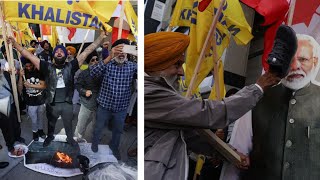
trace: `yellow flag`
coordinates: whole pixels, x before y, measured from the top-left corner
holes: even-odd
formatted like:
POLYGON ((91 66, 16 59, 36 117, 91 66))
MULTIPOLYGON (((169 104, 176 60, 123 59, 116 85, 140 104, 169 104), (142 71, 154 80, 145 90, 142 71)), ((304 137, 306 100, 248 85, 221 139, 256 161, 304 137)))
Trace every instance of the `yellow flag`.
MULTIPOLYGON (((215 13, 220 4, 220 0, 211 1, 206 7, 200 4, 205 1, 193 0, 178 0, 176 8, 173 14, 172 20, 170 24, 172 26, 180 26, 182 25, 190 27, 190 44, 187 51, 186 62, 187 65, 185 74, 186 78, 186 84, 189 85, 192 76, 199 56, 212 22, 215 13)), ((216 43, 217 61, 221 57, 226 47, 229 45, 230 37, 233 36, 236 43, 241 45, 246 44, 252 39, 251 28, 246 21, 245 17, 240 4, 238 0, 227 0, 223 7, 222 12, 219 18, 215 35, 216 43)), ((205 59, 201 65, 194 88, 192 91, 192 95, 201 82, 209 73, 213 67, 213 50, 211 46, 205 54, 205 59)))
POLYGON ((131 3, 128 1, 122 1, 122 3, 125 3, 125 7, 124 11, 127 19, 127 21, 130 27, 132 33, 135 37, 137 40, 138 32, 138 21, 137 21, 138 19, 136 14, 133 8, 131 3))
POLYGON ((53 1, 33 0, 31 1, 3 1, 4 9, 5 20, 15 22, 26 22, 38 24, 44 24, 57 26, 74 27, 95 29, 99 29, 103 26, 109 31, 113 30, 107 23, 110 19, 119 1, 117 0, 95 1, 83 0, 79 1, 73 0, 57 1, 53 1))
POLYGON ((51 35, 48 35, 48 39, 51 44, 53 48, 57 45, 58 39, 58 34, 55 26, 52 26, 51 28, 52 30, 51 35))
POLYGON ((35 40, 35 39, 28 24, 29 23, 20 23, 22 22, 16 24, 18 24, 18 27, 17 27, 20 31, 22 42, 26 45, 28 45, 29 44, 31 40, 35 40))
MULTIPOLYGON (((218 73, 219 85, 219 89, 220 95, 219 97, 222 98, 225 96, 226 92, 224 82, 224 72, 223 63, 220 59, 218 62, 219 63, 218 66, 218 73)), ((212 88, 211 92, 208 99, 217 100, 222 100, 218 98, 218 94, 217 95, 216 88, 217 82, 214 82, 214 84, 212 88)))

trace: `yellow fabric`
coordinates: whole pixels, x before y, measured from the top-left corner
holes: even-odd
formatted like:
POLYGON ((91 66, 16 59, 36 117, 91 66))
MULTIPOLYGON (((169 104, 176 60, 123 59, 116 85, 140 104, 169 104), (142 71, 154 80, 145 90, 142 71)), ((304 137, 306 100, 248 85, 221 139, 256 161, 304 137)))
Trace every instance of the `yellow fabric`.
POLYGON ((26 22, 38 24, 43 24, 59 26, 72 27, 85 28, 96 29, 100 29, 103 25, 109 32, 113 29, 107 23, 110 19, 119 2, 118 0, 106 1, 90 1, 84 0, 78 1, 52 1, 34 0, 32 1, 4 1, 4 10, 5 20, 13 22, 26 22))
POLYGON ((88 64, 82 64, 80 68, 81 70, 85 70, 88 69, 89 65, 88 67, 88 64))
POLYGON ((189 37, 181 33, 173 32, 157 32, 159 33, 154 33, 146 35, 145 38, 144 48, 145 48, 144 54, 145 72, 152 72, 159 71, 163 70, 176 63, 178 60, 183 58, 183 54, 188 46, 189 44, 189 37))
MULTIPOLYGON (((187 86, 189 84, 196 64, 211 25, 213 18, 213 8, 217 9, 220 3, 220 0, 212 1, 206 9, 201 13, 198 9, 198 3, 201 1, 195 0, 178 0, 177 5, 174 11, 170 26, 190 26, 190 44, 188 48, 186 59, 187 66, 185 74, 187 86)), ((217 61, 221 57, 225 49, 229 45, 230 37, 232 34, 237 44, 247 44, 253 37, 251 34, 251 28, 246 21, 245 17, 240 4, 238 0, 227 0, 222 11, 222 14, 217 25, 216 37, 217 53, 217 61)), ((213 67, 213 56, 212 47, 210 47, 205 54, 205 59, 202 64, 192 93, 193 94, 195 90, 212 69, 213 67)))
POLYGON ((36 51, 36 49, 34 48, 30 48, 26 49, 31 53, 34 54, 36 51))
POLYGON ((21 42, 26 45, 30 45, 29 44, 31 40, 36 40, 31 31, 30 26, 29 28, 28 23, 15 22, 11 23, 10 23, 13 29, 17 34, 19 29, 20 33, 20 36, 15 37, 17 38, 17 42, 20 44, 21 42), (20 37, 21 39, 18 38, 20 37))
MULTIPOLYGON (((186 85, 185 81, 185 77, 181 77, 179 80, 179 85, 180 91, 182 96, 186 96, 186 94, 188 87, 186 85)), ((192 96, 194 98, 198 99, 202 99, 200 92, 200 88, 198 86, 197 88, 192 96)), ((182 67, 183 67, 185 73, 186 64, 184 63, 182 67)))
POLYGON ((223 63, 220 59, 218 66, 218 74, 219 84, 220 98, 218 98, 218 95, 216 91, 216 87, 217 83, 215 81, 213 86, 211 92, 208 99, 215 100, 221 100, 224 96, 225 98, 226 91, 224 83, 224 72, 223 63))
POLYGON ((129 25, 132 33, 135 37, 135 39, 137 39, 138 33, 138 19, 136 14, 133 8, 131 3, 128 1, 122 1, 122 3, 125 3, 125 7, 124 11, 129 25))

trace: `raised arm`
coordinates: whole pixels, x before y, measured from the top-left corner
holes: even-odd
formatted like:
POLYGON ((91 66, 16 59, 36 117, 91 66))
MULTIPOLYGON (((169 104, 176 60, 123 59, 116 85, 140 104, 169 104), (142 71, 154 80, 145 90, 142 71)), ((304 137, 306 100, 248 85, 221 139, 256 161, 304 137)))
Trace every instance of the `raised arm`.
POLYGON ((83 63, 89 54, 95 50, 101 43, 104 38, 106 38, 106 32, 102 31, 99 37, 84 50, 77 58, 79 66, 80 67, 83 63))
POLYGON ((11 37, 8 37, 7 41, 8 43, 12 43, 13 47, 17 49, 20 53, 21 55, 27 59, 29 59, 34 66, 39 70, 40 70, 40 60, 39 58, 28 51, 19 44, 16 42, 14 38, 10 36, 11 37))

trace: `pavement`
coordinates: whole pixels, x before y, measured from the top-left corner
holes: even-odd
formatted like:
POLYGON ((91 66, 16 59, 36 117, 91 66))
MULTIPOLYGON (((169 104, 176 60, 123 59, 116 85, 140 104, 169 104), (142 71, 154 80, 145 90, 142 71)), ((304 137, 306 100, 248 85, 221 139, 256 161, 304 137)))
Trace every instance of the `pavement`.
MULTIPOLYGON (((41 179, 51 180, 62 179, 79 180, 84 179, 87 177, 82 175, 67 178, 63 178, 55 177, 50 175, 39 173, 24 167, 23 158, 12 158, 8 156, 8 153, 2 133, 0 133, 0 143, 3 147, 0 151, 0 161, 9 161, 9 166, 3 169, 0 169, 0 180, 35 180, 41 179)), ((136 126, 126 125, 124 132, 122 135, 119 149, 121 156, 121 162, 123 162, 127 165, 136 168, 137 166, 137 157, 128 157, 128 151, 133 149, 137 147, 137 130, 136 126)), ((32 140, 31 120, 26 114, 20 117, 22 118, 21 127, 22 131, 21 135, 26 141, 27 146, 32 140)), ((109 131, 108 127, 104 127, 102 139, 101 144, 107 144, 111 139, 111 131, 109 131)), ((92 131, 93 133, 92 122, 87 127, 86 133, 83 137, 91 144, 92 131)), ((65 134, 62 120, 58 119, 55 130, 55 134, 65 134)), ((77 117, 79 111, 80 105, 74 105, 73 131, 75 128, 78 120, 77 117)), ((45 127, 44 129, 46 133, 47 125, 47 119, 45 119, 45 127)), ((98 169, 95 167, 91 169, 98 169)))

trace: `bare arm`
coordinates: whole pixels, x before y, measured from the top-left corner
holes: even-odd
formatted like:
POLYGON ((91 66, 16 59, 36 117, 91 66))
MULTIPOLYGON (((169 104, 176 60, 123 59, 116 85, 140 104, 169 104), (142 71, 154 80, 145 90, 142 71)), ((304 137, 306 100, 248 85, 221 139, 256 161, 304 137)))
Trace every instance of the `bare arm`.
POLYGON ((106 37, 106 33, 105 32, 101 32, 100 36, 92 43, 77 57, 78 62, 79 66, 80 67, 83 63, 89 54, 95 50, 101 43, 104 38, 106 37))
POLYGON ((20 69, 20 74, 18 84, 18 90, 19 94, 22 94, 23 86, 23 79, 22 81, 24 73, 24 72, 23 68, 21 71, 20 69))
POLYGON ((40 79, 39 84, 32 84, 26 81, 24 84, 25 87, 27 88, 31 88, 38 89, 42 90, 46 88, 46 84, 45 81, 41 80, 40 79))
POLYGON ((40 70, 40 60, 39 58, 28 51, 16 42, 14 38, 10 36, 11 37, 8 37, 7 41, 8 43, 12 43, 12 44, 14 47, 15 48, 19 51, 21 55, 27 59, 29 59, 34 66, 39 70, 40 70))

